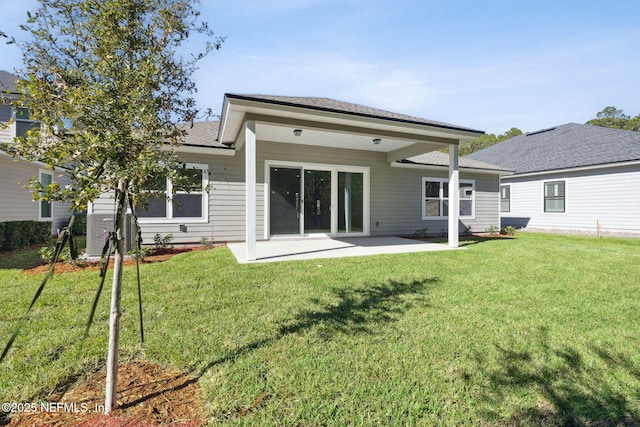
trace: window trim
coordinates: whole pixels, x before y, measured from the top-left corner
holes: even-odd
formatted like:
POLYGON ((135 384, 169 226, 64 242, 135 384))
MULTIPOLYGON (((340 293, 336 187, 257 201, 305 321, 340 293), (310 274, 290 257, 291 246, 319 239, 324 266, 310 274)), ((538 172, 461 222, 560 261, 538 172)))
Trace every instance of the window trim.
POLYGON ((26 111, 26 108, 19 108, 14 106, 12 106, 12 113, 13 123, 11 127, 12 127, 12 137, 17 139, 18 135, 17 130, 18 126, 18 122, 25 123, 30 123, 39 125, 42 123, 39 121, 37 121, 29 119, 20 118, 18 112, 21 109, 25 109, 26 111))
POLYGON ((209 220, 208 216, 209 208, 209 193, 208 189, 209 183, 208 171, 209 165, 200 163, 185 163, 185 168, 190 169, 200 169, 202 172, 202 186, 200 191, 193 191, 189 192, 181 191, 176 191, 176 194, 201 194, 202 200, 202 209, 200 217, 174 217, 173 200, 172 191, 173 193, 173 184, 170 178, 167 176, 165 193, 166 203, 166 215, 163 217, 145 217, 139 216, 138 221, 143 224, 178 223, 207 223, 209 220))
MULTIPOLYGON (((39 198, 38 203, 38 221, 53 221, 53 206, 51 201, 45 201, 39 198), (49 208, 50 216, 47 217, 43 216, 43 204, 48 204, 49 208)), ((52 184, 54 181, 54 175, 51 171, 43 169, 39 169, 38 174, 38 182, 42 183, 42 175, 48 175, 52 184)))
POLYGON ((499 187, 499 212, 500 214, 505 213, 511 213, 512 211, 512 202, 513 204, 512 191, 511 184, 500 184, 499 187), (509 189, 509 198, 507 199, 503 199, 502 196, 502 188, 504 187, 508 187, 509 189), (503 211, 502 208, 502 201, 504 200, 508 200, 509 202, 509 209, 503 211))
POLYGON ((565 177, 560 179, 554 179, 544 180, 541 182, 542 186, 542 214, 548 215, 566 215, 568 212, 568 181, 565 177), (545 192, 546 184, 554 183, 557 182, 564 182, 564 210, 555 212, 546 210, 546 201, 547 197, 545 196, 545 192))
MULTIPOLYGON (((422 177, 421 192, 421 212, 422 220, 447 220, 448 216, 440 215, 442 216, 429 216, 425 215, 426 203, 427 198, 425 194, 426 186, 426 182, 439 182, 440 184, 439 196, 440 206, 440 211, 443 212, 443 202, 449 198, 443 198, 444 184, 448 185, 450 179, 448 178, 422 177)), ((464 179, 460 179, 458 184, 471 184, 472 192, 472 198, 459 198, 460 201, 465 200, 471 200, 471 215, 467 216, 459 215, 459 219, 475 219, 476 197, 475 180, 464 179)))

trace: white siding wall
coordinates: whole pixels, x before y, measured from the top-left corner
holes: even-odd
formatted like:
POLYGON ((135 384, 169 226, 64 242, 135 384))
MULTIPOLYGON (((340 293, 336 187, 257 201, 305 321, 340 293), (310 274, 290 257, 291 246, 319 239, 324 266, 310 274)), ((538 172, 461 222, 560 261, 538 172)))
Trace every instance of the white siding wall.
MULTIPOLYGON (((39 207, 38 202, 34 201, 30 191, 24 188, 18 181, 26 184, 32 178, 38 176, 40 167, 25 161, 17 161, 5 155, 0 155, 0 221, 38 220, 39 207)), ((71 215, 68 209, 68 205, 54 202, 52 206, 53 217, 52 222, 52 233, 66 225, 71 215)), ((55 170, 52 178, 62 186, 68 184, 68 179, 55 170)))
POLYGON ((0 126, 0 143, 9 143, 13 142, 13 137, 15 124, 12 124, 6 127, 0 126))
POLYGON ((601 231, 613 233, 640 233, 640 171, 638 166, 620 167, 558 174, 550 174, 527 178, 504 178, 502 184, 511 184, 511 212, 502 214, 502 226, 513 224, 538 229, 577 231, 596 233, 596 221, 599 221, 601 231), (566 213, 543 213, 543 181, 566 179, 566 213))

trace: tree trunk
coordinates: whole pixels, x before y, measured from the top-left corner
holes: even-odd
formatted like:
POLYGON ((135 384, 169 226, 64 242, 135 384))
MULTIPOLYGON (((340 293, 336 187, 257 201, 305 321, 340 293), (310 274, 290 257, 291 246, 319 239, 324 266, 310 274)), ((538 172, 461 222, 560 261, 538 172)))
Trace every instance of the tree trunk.
POLYGON ((124 252, 125 248, 124 241, 124 231, 126 212, 127 182, 121 179, 118 184, 118 191, 116 201, 117 205, 116 209, 115 228, 117 241, 115 254, 111 301, 109 340, 106 381, 104 414, 108 414, 117 407, 117 385, 118 363, 119 334, 120 330, 122 276, 124 252))

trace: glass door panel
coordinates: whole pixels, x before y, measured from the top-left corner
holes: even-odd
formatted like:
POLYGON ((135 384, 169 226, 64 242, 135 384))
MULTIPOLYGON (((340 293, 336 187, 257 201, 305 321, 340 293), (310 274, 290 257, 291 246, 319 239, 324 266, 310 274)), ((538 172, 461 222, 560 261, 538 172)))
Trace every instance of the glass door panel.
POLYGON ((364 200, 363 194, 363 189, 364 177, 363 173, 343 172, 338 172, 338 233, 345 233, 364 232, 363 222, 364 200))
POLYGON ((300 210, 301 196, 300 192, 301 186, 301 169, 297 169, 277 167, 271 167, 270 172, 270 231, 272 235, 293 234, 300 234, 300 210))
POLYGON ((331 233, 331 171, 304 170, 304 234, 323 233, 331 233))

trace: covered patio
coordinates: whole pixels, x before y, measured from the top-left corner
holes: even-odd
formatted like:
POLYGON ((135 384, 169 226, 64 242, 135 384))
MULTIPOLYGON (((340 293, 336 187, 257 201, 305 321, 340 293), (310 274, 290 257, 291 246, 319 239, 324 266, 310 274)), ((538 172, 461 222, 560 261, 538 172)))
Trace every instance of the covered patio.
POLYGON ((439 251, 456 249, 444 244, 434 243, 392 236, 382 237, 355 237, 337 238, 325 237, 298 239, 277 239, 256 242, 255 260, 246 259, 246 242, 229 243, 228 246, 240 264, 319 259, 327 258, 352 257, 373 255, 439 251))
MULTIPOLYGON (((448 164, 445 178, 447 189, 441 191, 445 195, 448 212, 447 223, 448 247, 458 248, 460 198, 458 143, 473 138, 484 132, 323 98, 300 98, 269 96, 226 94, 218 137, 220 143, 244 154, 244 224, 245 242, 232 246, 242 247, 243 255, 237 259, 253 261, 270 258, 280 258, 307 252, 333 257, 345 251, 353 254, 388 253, 371 240, 362 240, 365 244, 356 244, 352 237, 369 237, 377 233, 383 236, 383 231, 372 229, 382 223, 394 221, 394 213, 379 214, 385 208, 380 208, 372 219, 372 200, 392 200, 395 193, 405 191, 402 187, 387 189, 384 184, 385 178, 392 182, 399 162, 416 155, 448 149, 448 164), (358 227, 352 227, 348 220, 341 226, 340 219, 355 216, 358 227), (307 185, 313 180, 325 183, 323 188, 307 185), (276 240, 284 235, 294 239, 281 243, 276 240), (329 238, 323 240, 315 239, 319 233, 329 238), (296 237, 312 239, 295 243, 296 237), (352 196, 357 193, 357 206, 352 196), (371 185, 373 179, 380 185, 371 185)), ((389 244, 393 238, 384 241, 390 250, 431 247, 427 244, 407 241, 402 244, 389 244)), ((385 235, 395 234, 396 230, 386 230, 385 235)), ((417 197, 410 194, 420 204, 419 192, 417 197)))

